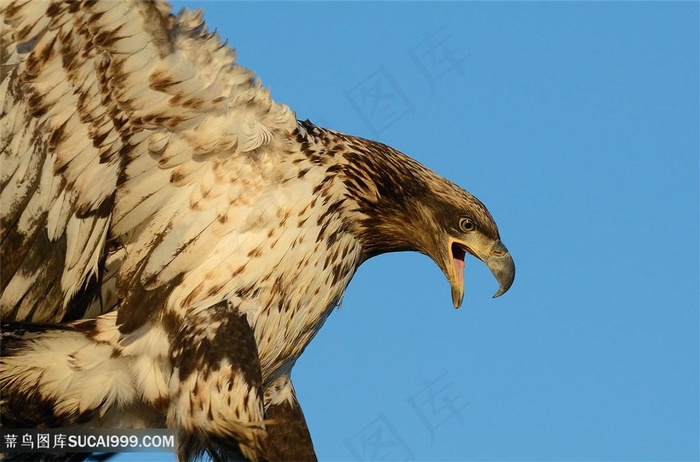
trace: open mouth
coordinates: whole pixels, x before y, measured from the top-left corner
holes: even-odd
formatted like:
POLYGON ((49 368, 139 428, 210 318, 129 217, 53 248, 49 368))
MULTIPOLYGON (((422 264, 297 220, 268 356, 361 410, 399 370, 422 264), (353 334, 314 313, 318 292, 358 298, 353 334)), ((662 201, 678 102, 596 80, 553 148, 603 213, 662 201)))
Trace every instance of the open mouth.
POLYGON ((479 256, 468 246, 456 240, 452 240, 449 245, 452 259, 452 267, 444 268, 451 286, 453 303, 456 309, 461 305, 464 294, 464 279, 465 259, 467 252, 479 260, 485 263, 499 283, 499 289, 493 297, 497 297, 506 292, 512 284, 515 274, 515 268, 511 257, 508 251, 503 244, 499 241, 492 246, 489 254, 483 257, 479 256))
POLYGON ((463 282, 463 275, 465 264, 465 257, 468 252, 473 254, 470 249, 466 246, 455 241, 451 245, 451 250, 453 261, 454 270, 456 275, 460 282, 463 282))
POLYGON ((469 247, 456 241, 452 242, 452 263, 455 267, 455 271, 460 279, 463 279, 464 269, 464 257, 469 253, 473 255, 477 258, 479 258, 469 247))
POLYGON ((465 257, 467 253, 472 254, 476 259, 482 260, 467 246, 457 241, 453 241, 451 244, 451 252, 453 263, 453 267, 457 281, 463 287, 464 279, 465 257))
POLYGON ((464 279, 465 257, 467 253, 474 253, 465 245, 454 240, 450 245, 450 249, 452 258, 452 274, 448 276, 452 291, 452 298, 454 307, 457 308, 461 305, 464 293, 464 279))
POLYGON ((453 259, 464 261, 464 260, 466 253, 470 250, 466 246, 455 241, 455 242, 452 243, 451 248, 453 259))

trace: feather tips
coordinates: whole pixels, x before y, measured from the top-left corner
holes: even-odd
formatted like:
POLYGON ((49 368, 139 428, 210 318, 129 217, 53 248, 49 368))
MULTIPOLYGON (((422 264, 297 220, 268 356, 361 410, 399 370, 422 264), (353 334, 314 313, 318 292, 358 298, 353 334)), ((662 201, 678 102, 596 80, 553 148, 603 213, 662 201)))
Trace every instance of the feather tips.
MULTIPOLYGON (((224 223, 236 219, 231 213, 232 196, 227 191, 231 175, 222 182, 211 163, 252 153, 259 157, 261 148, 271 143, 275 133, 290 133, 296 125, 294 114, 287 107, 275 104, 249 71, 233 63, 236 54, 205 27, 201 13, 184 11, 173 17, 166 3, 114 2, 85 3, 78 7, 57 1, 42 3, 43 9, 20 1, 4 6, 0 11, 9 34, 2 37, 3 63, 12 70, 3 76, 0 121, 2 223, 5 230, 17 224, 16 232, 28 242, 34 233, 44 232, 53 243, 66 236, 66 251, 60 276, 64 305, 87 285, 90 278, 98 277, 109 234, 126 243, 132 243, 131 257, 145 254, 135 243, 150 245, 154 235, 183 217, 175 211, 189 208, 203 212, 201 226, 177 232, 165 240, 150 261, 145 278, 160 284, 188 269, 175 254, 205 252, 214 236, 204 238, 213 220, 224 223), (33 175, 42 164, 39 181, 28 181, 27 175, 33 175), (132 235, 144 233, 148 235, 132 241, 132 235)), ((22 262, 16 264, 14 288, 30 280, 21 275, 22 262)), ((127 279, 131 265, 127 257, 123 277, 127 279)), ((50 319, 37 315, 32 320, 50 319)), ((3 304, 3 313, 11 308, 3 304)))

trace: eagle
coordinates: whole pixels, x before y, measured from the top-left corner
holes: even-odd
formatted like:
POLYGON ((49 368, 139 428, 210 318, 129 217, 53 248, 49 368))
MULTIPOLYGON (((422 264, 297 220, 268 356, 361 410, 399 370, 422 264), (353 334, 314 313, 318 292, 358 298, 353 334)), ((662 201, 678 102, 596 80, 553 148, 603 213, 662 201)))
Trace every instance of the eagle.
POLYGON ((388 252, 417 251, 430 257, 447 277, 455 309, 462 304, 464 259, 469 253, 486 264, 500 285, 495 297, 510 289, 516 268, 489 211, 476 197, 388 145, 316 126, 275 101, 251 71, 236 63, 234 50, 206 28, 201 13, 184 10, 175 15, 166 1, 16 1, 0 4, 0 200, 2 353, 0 359, 0 408, 4 427, 171 428, 178 434, 178 460, 187 461, 207 455, 215 460, 315 460, 314 448, 290 376, 294 364, 341 299, 357 268, 366 260, 388 252))

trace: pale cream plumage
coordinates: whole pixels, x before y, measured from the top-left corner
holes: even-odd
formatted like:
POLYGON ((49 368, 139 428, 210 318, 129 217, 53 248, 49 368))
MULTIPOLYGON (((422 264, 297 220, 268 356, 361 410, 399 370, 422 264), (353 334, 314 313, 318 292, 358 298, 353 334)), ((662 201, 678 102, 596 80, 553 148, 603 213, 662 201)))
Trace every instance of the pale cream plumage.
POLYGON ((29 426, 38 424, 176 428, 181 435, 179 457, 188 460, 205 452, 215 458, 311 459, 315 454, 290 379, 291 368, 341 298, 357 267, 370 257, 389 251, 414 250, 430 255, 450 279, 455 305, 461 304, 462 280, 456 272, 467 251, 486 262, 506 291, 513 279, 514 267, 488 211, 475 197, 390 147, 299 122, 286 106, 275 103, 251 72, 234 63, 234 51, 205 29, 201 14, 184 11, 174 16, 165 2, 54 2, 15 1, 0 7, 2 74, 0 81, 0 209, 3 272, 0 308, 4 322, 54 323, 50 326, 9 324, 4 330, 0 366, 3 425, 29 426))

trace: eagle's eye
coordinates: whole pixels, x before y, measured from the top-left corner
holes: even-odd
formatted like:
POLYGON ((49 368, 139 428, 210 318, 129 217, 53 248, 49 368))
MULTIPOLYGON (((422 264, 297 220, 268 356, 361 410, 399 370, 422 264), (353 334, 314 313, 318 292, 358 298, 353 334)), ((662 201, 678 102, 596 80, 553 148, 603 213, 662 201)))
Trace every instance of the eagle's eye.
POLYGON ((471 219, 466 217, 462 217, 459 222, 459 226, 462 232, 471 232, 475 230, 476 229, 476 225, 475 224, 471 219))

